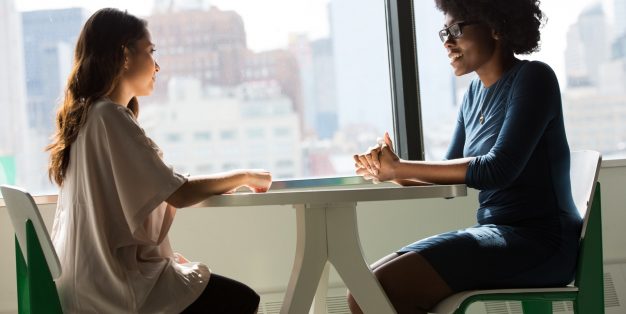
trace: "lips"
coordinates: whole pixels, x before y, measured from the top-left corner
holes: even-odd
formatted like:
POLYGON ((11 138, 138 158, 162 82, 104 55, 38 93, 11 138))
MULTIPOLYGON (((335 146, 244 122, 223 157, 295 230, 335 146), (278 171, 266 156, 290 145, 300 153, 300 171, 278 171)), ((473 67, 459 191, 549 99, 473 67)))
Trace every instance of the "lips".
POLYGON ((452 63, 456 61, 462 57, 463 57, 463 54, 458 52, 453 52, 455 53, 449 53, 448 56, 450 60, 451 64, 452 63))

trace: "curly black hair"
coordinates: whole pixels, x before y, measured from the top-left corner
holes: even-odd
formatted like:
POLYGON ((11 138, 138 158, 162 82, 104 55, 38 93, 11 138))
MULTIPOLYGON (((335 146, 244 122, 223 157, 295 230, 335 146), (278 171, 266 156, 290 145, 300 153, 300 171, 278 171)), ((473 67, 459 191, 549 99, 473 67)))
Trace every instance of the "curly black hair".
POLYGON ((459 20, 472 21, 480 21, 485 23, 495 31, 500 37, 505 46, 511 50, 516 54, 529 54, 539 50, 540 46, 540 28, 545 21, 545 15, 539 8, 540 0, 435 0, 437 8, 445 14, 448 14, 459 20))

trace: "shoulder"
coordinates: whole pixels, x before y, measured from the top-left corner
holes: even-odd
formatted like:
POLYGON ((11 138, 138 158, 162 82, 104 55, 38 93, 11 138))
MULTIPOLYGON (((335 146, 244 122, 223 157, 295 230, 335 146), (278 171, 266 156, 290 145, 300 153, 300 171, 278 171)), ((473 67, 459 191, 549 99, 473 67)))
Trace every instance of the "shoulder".
POLYGON ((132 118, 133 114, 131 110, 123 106, 117 104, 105 98, 103 98, 93 103, 90 110, 93 114, 101 116, 110 117, 122 117, 126 118, 127 117, 132 118))
POLYGON ((543 62, 539 61, 521 61, 522 63, 519 68, 517 76, 519 81, 530 80, 536 82, 546 83, 547 82, 557 82, 556 74, 551 67, 547 64, 543 62))
POLYGON ((105 99, 100 99, 92 104, 89 110, 87 124, 102 124, 107 125, 112 123, 118 125, 123 125, 136 126, 137 122, 131 110, 125 107, 105 99))

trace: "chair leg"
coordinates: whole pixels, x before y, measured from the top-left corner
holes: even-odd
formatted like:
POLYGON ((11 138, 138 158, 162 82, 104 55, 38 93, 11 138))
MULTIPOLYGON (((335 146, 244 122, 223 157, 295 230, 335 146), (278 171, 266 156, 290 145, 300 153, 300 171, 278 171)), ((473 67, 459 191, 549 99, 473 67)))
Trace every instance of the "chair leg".
POLYGON ((15 240, 16 269, 17 288, 18 304, 18 314, 27 314, 31 312, 30 303, 29 287, 28 274, 28 270, 27 265, 16 235, 15 240))
POLYGON ((524 314, 553 314, 552 301, 525 300, 527 301, 522 301, 522 305, 523 311, 524 314))
POLYGON ((30 303, 30 314, 59 314, 63 313, 55 283, 53 280, 47 263, 33 225, 31 221, 27 219, 26 226, 27 243, 28 277, 28 283, 30 303))
POLYGON ((598 181, 596 188, 590 214, 583 244, 581 245, 578 264, 581 269, 575 280, 579 288, 579 292, 574 304, 574 312, 578 314, 584 314, 588 313, 599 314, 605 314, 604 299, 604 280, 602 238, 601 211, 601 191, 600 184, 598 181))

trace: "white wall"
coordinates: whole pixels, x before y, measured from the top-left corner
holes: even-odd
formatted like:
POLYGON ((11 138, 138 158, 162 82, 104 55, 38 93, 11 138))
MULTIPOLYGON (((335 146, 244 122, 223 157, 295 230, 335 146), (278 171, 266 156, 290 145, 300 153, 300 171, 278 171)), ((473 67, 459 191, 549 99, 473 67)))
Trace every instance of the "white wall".
MULTIPOLYGON (((248 284, 261 293, 280 292, 285 289, 291 269, 295 245, 295 213, 289 206, 276 207, 214 208, 196 208, 180 210, 170 232, 173 247, 191 260, 207 262, 214 272, 233 277, 248 284)), ((358 210, 360 234, 366 259, 370 263, 404 245, 417 239, 441 232, 464 227, 473 224, 476 205, 476 191, 470 190, 468 197, 445 200, 428 200, 361 203, 358 210)), ((626 162, 608 162, 601 171, 604 245, 604 257, 607 262, 626 261, 626 187, 626 162)), ((5 208, 0 208, 0 304, 0 312, 16 312, 16 302, 13 233, 5 208)), ((42 214, 47 223, 51 222, 54 206, 42 206, 42 214)), ((332 273, 331 286, 341 285, 340 279, 332 273)))

